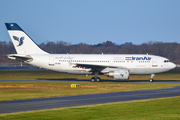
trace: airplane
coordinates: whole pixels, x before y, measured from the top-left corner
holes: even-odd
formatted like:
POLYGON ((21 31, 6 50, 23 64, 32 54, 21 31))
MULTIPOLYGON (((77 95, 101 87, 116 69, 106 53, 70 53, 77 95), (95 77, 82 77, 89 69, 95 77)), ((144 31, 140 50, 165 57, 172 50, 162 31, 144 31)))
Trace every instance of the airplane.
POLYGON ((5 23, 6 26, 9 34, 14 46, 17 53, 18 54, 11 54, 7 55, 8 58, 25 62, 25 63, 42 68, 59 72, 67 73, 72 74, 79 74, 88 75, 92 74, 95 76, 91 78, 91 82, 100 82, 101 79, 97 76, 100 75, 105 75, 112 78, 117 79, 124 80, 128 80, 130 75, 132 74, 136 74, 140 75, 145 74, 149 74, 151 75, 149 81, 152 82, 154 81, 153 77, 154 77, 156 73, 159 73, 168 71, 175 68, 177 66, 168 59, 164 57, 154 55, 142 54, 51 54, 47 52, 46 52, 39 47, 23 29, 17 24, 15 23, 5 23))

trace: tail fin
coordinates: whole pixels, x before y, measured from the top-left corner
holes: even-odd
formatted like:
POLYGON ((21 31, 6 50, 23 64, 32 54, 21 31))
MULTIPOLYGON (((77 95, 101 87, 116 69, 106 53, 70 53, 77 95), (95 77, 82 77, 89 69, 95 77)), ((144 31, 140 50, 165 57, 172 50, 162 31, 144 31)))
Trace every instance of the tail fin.
POLYGON ((40 48, 38 46, 23 30, 15 23, 5 23, 6 26, 11 39, 16 50, 17 54, 26 54, 24 55, 31 54, 48 54, 48 53, 44 51, 40 48))

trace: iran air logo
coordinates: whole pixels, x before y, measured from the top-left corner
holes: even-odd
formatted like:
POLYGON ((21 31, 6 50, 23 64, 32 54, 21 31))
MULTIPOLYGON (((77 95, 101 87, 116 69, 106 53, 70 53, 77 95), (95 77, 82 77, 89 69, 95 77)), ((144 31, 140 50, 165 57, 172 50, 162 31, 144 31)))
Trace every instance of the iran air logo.
POLYGON ((127 61, 136 60, 151 60, 151 57, 125 57, 126 62, 127 61))
POLYGON ((21 37, 19 40, 19 37, 13 36, 13 39, 19 42, 19 45, 16 46, 21 46, 23 43, 24 37, 21 37))

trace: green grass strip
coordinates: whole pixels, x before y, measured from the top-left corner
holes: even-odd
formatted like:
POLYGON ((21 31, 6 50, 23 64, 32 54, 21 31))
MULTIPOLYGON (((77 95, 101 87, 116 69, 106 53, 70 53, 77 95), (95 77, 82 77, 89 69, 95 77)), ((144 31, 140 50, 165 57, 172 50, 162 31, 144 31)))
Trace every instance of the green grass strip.
POLYGON ((125 91, 144 90, 151 89, 157 89, 171 87, 180 85, 179 83, 123 83, 109 82, 111 83, 105 82, 96 83, 88 82, 73 82, 73 84, 80 84, 81 87, 79 88, 71 88, 71 82, 0 82, 0 101, 12 100, 27 99, 38 98, 51 97, 60 96, 79 95, 87 94, 102 93, 116 92, 125 91))
POLYGON ((169 98, 166 98, 154 99, 135 101, 122 102, 103 104, 94 105, 75 107, 66 108, 54 109, 45 110, 33 111, 16 113, 2 114, 0 115, 0 119, 3 120, 53 120, 57 119, 60 120, 179 120, 180 118, 180 107, 179 109, 180 103, 180 97, 173 97, 169 98))

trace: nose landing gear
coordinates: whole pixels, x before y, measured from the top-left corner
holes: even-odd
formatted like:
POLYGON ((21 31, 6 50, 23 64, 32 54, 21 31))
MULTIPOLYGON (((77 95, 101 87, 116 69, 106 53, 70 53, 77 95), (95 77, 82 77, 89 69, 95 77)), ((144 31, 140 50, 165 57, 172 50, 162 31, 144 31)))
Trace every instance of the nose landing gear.
POLYGON ((154 81, 153 76, 154 78, 155 74, 151 74, 151 77, 149 81, 152 82, 154 81))

